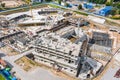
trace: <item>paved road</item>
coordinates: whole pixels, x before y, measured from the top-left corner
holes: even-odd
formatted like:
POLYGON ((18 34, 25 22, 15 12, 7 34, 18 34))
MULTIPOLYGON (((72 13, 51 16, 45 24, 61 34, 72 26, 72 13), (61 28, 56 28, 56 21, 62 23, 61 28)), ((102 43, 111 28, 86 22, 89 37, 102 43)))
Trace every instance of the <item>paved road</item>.
POLYGON ((120 55, 119 51, 120 53, 120 48, 117 53, 115 55, 110 63, 111 63, 109 66, 109 67, 107 71, 101 79, 102 80, 107 80, 105 79, 110 80, 120 80, 120 78, 117 78, 113 76, 117 73, 116 72, 120 69, 120 63, 118 63, 115 59, 116 56, 119 55, 120 55))
POLYGON ((114 66, 114 67, 113 69, 111 65, 110 67, 101 79, 102 80, 120 80, 120 78, 115 78, 114 76, 116 72, 120 67, 118 66, 114 66))
MULTIPOLYGON (((30 72, 26 72, 21 68, 19 68, 21 67, 17 65, 13 62, 25 55, 28 54, 33 51, 33 50, 34 49, 30 50, 21 54, 15 55, 17 56, 5 56, 1 58, 5 60, 8 62, 13 66, 12 70, 16 72, 17 77, 21 78, 21 80, 67 80, 62 78, 61 78, 54 75, 50 72, 46 70, 39 67, 34 70, 30 72)), ((1 50, 0 53, 3 53, 1 50)))
MULTIPOLYGON (((94 13, 89 13, 82 10, 80 10, 69 8, 55 4, 54 2, 50 2, 50 3, 45 2, 41 4, 32 5, 32 7, 40 6, 40 5, 44 4, 48 4, 49 5, 50 4, 58 6, 64 8, 69 9, 73 11, 76 11, 88 14, 89 15, 91 15, 103 18, 109 21, 116 23, 120 25, 120 22, 106 17, 93 14, 94 13)), ((25 8, 29 8, 29 6, 24 7, 18 8, 17 8, 4 11, 1 11, 0 13, 5 12, 17 10, 25 8)))
POLYGON ((78 10, 73 8, 69 8, 62 6, 52 3, 46 3, 48 4, 52 4, 60 7, 74 11, 76 11, 88 14, 89 15, 90 15, 102 18, 109 21, 116 23, 120 25, 120 22, 106 17, 93 14, 94 13, 89 13, 82 10, 78 10))

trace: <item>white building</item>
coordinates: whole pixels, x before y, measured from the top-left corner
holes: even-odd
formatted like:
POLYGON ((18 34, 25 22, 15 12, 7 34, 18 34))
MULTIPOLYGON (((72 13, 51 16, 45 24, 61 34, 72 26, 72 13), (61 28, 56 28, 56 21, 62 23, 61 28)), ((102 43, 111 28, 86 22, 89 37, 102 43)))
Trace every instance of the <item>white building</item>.
POLYGON ((89 73, 91 78, 92 77, 95 75, 96 75, 97 71, 99 71, 102 66, 102 64, 88 57, 87 56, 85 61, 81 61, 82 59, 83 58, 79 56, 81 47, 82 46, 82 42, 78 42, 78 44, 73 43, 69 40, 64 38, 62 38, 58 35, 54 33, 41 33, 39 38, 38 39, 35 43, 35 51, 33 52, 35 59, 35 61, 39 62, 52 67, 57 69, 58 71, 62 71, 61 70, 67 73, 72 75, 83 79, 87 78, 87 76, 89 73), (91 70, 92 68, 93 72, 94 75, 90 74, 91 70), (82 64, 82 68, 81 65, 78 64, 82 64), (78 75, 78 76, 75 75, 79 74, 78 75), (84 67, 85 66, 87 67, 84 67))

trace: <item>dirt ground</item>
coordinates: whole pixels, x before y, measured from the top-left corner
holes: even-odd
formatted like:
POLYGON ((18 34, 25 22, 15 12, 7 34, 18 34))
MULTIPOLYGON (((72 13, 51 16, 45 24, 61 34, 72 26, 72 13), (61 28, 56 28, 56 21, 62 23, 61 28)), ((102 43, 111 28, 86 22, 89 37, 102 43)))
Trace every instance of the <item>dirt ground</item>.
POLYGON ((37 66, 37 64, 36 63, 25 56, 21 58, 14 62, 17 64, 24 70, 26 71, 30 71, 36 68, 37 66))
POLYGON ((67 73, 63 72, 58 72, 54 69, 41 63, 38 63, 31 60, 25 56, 21 58, 14 62, 17 64, 24 70, 27 71, 31 71, 35 69, 36 67, 40 67, 46 69, 50 71, 55 75, 57 76, 66 78, 68 80, 79 80, 73 77, 68 75, 67 73))
POLYGON ((113 36, 116 37, 116 41, 118 45, 117 47, 119 47, 120 39, 120 34, 116 32, 113 32, 113 36))
POLYGON ((45 65, 41 63, 37 63, 39 67, 41 67, 50 71, 55 75, 61 77, 62 77, 68 80, 81 80, 79 79, 78 79, 67 74, 68 73, 62 72, 57 72, 57 70, 56 70, 51 67, 45 65))
POLYGON ((25 4, 25 2, 21 0, 2 0, 2 3, 5 3, 5 7, 8 8, 12 8, 17 7, 21 5, 25 4))
POLYGON ((1 48, 0 49, 0 50, 4 52, 5 53, 7 54, 5 55, 11 56, 19 54, 20 53, 15 51, 15 50, 8 46, 6 46, 1 48))

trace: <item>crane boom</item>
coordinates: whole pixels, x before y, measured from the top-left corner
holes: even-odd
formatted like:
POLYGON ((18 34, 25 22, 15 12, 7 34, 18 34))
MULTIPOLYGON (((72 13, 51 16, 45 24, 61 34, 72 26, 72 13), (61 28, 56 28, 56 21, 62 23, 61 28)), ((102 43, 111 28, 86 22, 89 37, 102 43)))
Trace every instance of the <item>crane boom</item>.
POLYGON ((33 17, 32 8, 31 1, 32 0, 25 0, 25 1, 29 6, 31 13, 32 19, 33 17))

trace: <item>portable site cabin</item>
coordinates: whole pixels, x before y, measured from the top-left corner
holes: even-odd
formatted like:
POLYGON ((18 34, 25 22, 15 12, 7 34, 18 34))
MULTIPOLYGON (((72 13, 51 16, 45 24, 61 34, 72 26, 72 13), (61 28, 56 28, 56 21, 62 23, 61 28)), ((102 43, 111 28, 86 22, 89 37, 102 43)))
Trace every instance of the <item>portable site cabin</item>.
POLYGON ((84 8, 89 9, 93 9, 93 4, 91 3, 84 3, 83 6, 84 8))
POLYGON ((103 16, 107 16, 110 12, 112 10, 112 6, 107 6, 105 7, 99 11, 99 15, 103 16))

